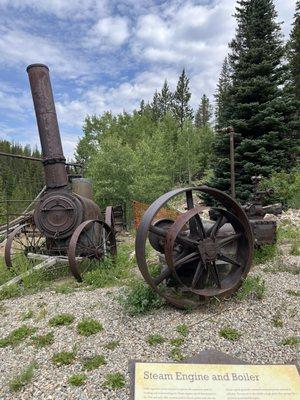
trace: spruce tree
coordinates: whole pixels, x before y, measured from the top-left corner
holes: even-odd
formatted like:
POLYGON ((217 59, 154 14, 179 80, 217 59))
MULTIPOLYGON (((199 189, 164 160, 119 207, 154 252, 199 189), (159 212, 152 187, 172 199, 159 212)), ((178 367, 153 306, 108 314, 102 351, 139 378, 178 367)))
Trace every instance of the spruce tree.
POLYGON ((289 63, 290 81, 293 93, 295 94, 297 101, 300 101, 300 1, 297 1, 296 6, 296 10, 294 20, 293 27, 287 47, 287 55, 289 63))
POLYGON ((217 86, 217 90, 215 96, 216 112, 215 110, 216 126, 217 129, 223 128, 227 126, 229 117, 228 110, 230 98, 229 92, 231 85, 230 69, 227 56, 223 63, 222 68, 217 86))
POLYGON ((152 113, 154 122, 155 121, 159 121, 159 120, 161 116, 161 111, 160 107, 159 98, 160 97, 157 90, 156 90, 154 95, 153 98, 151 105, 152 113))
POLYGON ((160 95, 159 93, 159 97, 158 101, 160 110, 162 116, 166 115, 166 113, 171 111, 172 110, 173 100, 173 95, 169 88, 167 81, 168 80, 165 80, 160 95))
POLYGON ((204 94, 203 95, 200 104, 195 116, 195 125, 197 128, 201 128, 207 126, 209 123, 210 119, 212 115, 212 108, 210 104, 209 98, 204 94))
MULTIPOLYGON (((291 111, 287 107, 283 93, 282 87, 285 75, 282 66, 284 51, 281 34, 280 26, 276 21, 277 14, 272 0, 239 0, 236 9, 237 27, 236 36, 230 45, 231 51, 229 58, 230 67, 232 71, 231 78, 232 82, 229 92, 228 115, 228 123, 235 128, 235 152, 236 186, 237 198, 243 202, 249 199, 252 191, 251 176, 258 174, 268 177, 273 171, 288 170, 293 166, 292 149, 293 145, 288 125, 285 120, 291 111)), ((227 136, 223 141, 227 142, 226 148, 216 148, 216 154, 217 160, 213 185, 218 188, 229 191, 230 185, 229 162, 229 140, 227 136), (224 150, 227 154, 224 158, 224 150)))
POLYGON ((192 120, 193 116, 193 109, 189 106, 189 102, 191 97, 191 93, 189 89, 189 79, 186 74, 184 68, 179 78, 176 90, 174 94, 174 100, 173 107, 174 115, 178 122, 181 131, 183 130, 184 122, 190 120, 192 120))

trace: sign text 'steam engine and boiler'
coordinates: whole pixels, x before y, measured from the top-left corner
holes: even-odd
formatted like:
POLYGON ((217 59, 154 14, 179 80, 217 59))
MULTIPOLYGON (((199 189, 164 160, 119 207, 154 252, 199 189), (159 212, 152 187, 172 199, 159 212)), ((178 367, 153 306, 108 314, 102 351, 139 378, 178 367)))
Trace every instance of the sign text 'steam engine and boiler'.
POLYGON ((259 375, 254 375, 247 373, 239 374, 235 373, 215 374, 211 375, 191 373, 192 374, 185 374, 181 372, 158 374, 160 373, 153 373, 148 371, 144 371, 144 380, 168 380, 187 381, 191 382, 200 381, 207 381, 211 380, 216 381, 259 381, 259 375))

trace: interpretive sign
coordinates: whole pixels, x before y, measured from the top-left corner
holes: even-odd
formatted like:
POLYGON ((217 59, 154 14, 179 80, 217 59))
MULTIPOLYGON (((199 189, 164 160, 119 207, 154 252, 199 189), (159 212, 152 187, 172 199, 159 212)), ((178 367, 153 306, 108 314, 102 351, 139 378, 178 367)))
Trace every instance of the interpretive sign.
POLYGON ((136 362, 134 366, 134 400, 228 400, 295 400, 300 398, 300 380, 296 365, 258 365, 206 364, 156 363, 144 363, 136 362))

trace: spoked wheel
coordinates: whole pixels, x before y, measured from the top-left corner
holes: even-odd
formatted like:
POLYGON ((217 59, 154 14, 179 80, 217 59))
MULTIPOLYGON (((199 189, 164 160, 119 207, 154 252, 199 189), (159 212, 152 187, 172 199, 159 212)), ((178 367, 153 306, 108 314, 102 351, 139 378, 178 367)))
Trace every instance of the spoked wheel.
POLYGON ((38 258, 33 257, 34 254, 46 254, 46 239, 36 227, 33 223, 26 223, 18 227, 8 236, 5 247, 5 263, 8 268, 13 269, 16 273, 20 273, 22 270, 30 268, 41 262, 38 258))
POLYGON ((74 232, 69 243, 68 255, 69 265, 72 273, 78 282, 82 282, 82 274, 87 271, 99 267, 99 261, 107 256, 116 256, 116 242, 114 233, 106 223, 100 220, 88 220, 79 225, 74 232))
POLYGON ((253 251, 253 237, 249 221, 241 207, 231 197, 220 191, 206 186, 195 188, 177 189, 163 195, 154 202, 145 213, 138 230, 136 240, 136 255, 139 268, 144 278, 149 285, 170 303, 181 308, 197 306, 207 298, 214 296, 224 296, 233 293, 239 286, 251 267, 253 251), (156 220, 156 215, 161 208, 167 206, 169 201, 176 196, 183 197, 186 204, 186 212, 182 213, 175 221, 168 219, 156 220), (196 199, 203 194, 210 195, 219 206, 213 209, 217 221, 203 220, 202 208, 196 204, 196 199), (148 240, 153 248, 161 254, 160 258, 164 260, 164 266, 159 273, 153 273, 153 269, 146 260, 146 247, 148 240))

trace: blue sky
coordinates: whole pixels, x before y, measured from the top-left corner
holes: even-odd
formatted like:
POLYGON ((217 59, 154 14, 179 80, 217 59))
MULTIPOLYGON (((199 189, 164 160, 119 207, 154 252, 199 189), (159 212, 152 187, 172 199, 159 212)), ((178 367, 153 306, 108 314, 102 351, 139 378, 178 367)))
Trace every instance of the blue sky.
MULTIPOLYGON (((66 156, 71 157, 75 146, 82 133, 81 129, 84 118, 87 114, 100 114, 108 109, 114 112, 130 111, 138 105, 141 99, 150 100, 155 90, 161 88, 166 77, 169 82, 171 89, 175 88, 180 71, 185 67, 190 80, 192 95, 191 103, 195 109, 203 93, 207 94, 212 100, 223 59, 228 51, 227 44, 234 35, 235 21, 233 17, 235 0, 170 1, 138 0, 117 1, 95 0, 0 0, 0 137, 33 146, 39 145, 39 141, 26 70, 27 65, 35 62, 49 64, 61 133, 66 156)), ((286 39, 289 33, 294 12, 296 0, 275 0, 279 21, 283 21, 282 29, 286 39)))

